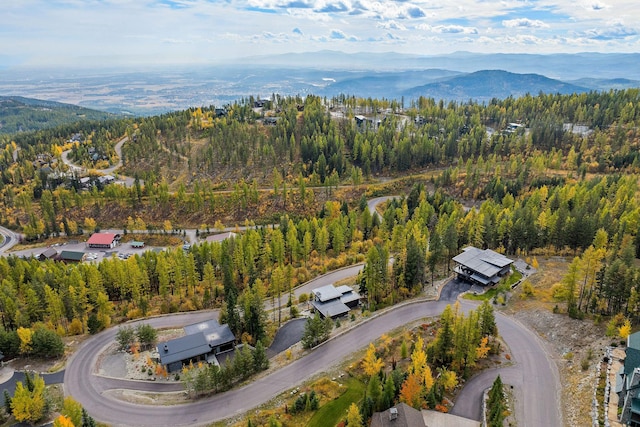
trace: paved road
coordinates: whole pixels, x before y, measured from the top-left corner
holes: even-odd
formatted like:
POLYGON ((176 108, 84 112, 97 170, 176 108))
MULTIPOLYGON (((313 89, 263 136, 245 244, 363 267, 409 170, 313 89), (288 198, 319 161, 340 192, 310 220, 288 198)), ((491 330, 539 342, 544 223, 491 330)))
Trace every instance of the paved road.
MULTIPOLYGON (((122 145, 128 141, 128 137, 124 136, 114 147, 114 149, 118 158, 118 162, 114 165, 108 168, 102 169, 96 169, 96 171, 104 175, 108 175, 112 174, 123 165, 122 156, 122 145)), ((75 164, 69 160, 68 156, 71 150, 67 150, 62 153, 61 158, 64 164, 66 164, 71 170, 79 172, 83 172, 86 170, 84 168, 75 164)), ((134 182, 133 178, 120 175, 119 178, 120 181, 124 182, 125 186, 129 187, 133 186, 134 182)))
MULTIPOLYGON (((196 425, 208 423, 242 413, 267 401, 343 360, 353 352, 364 347, 382 334, 424 318, 440 315, 447 301, 422 301, 399 306, 371 318, 366 322, 335 338, 287 366, 240 388, 189 404, 166 407, 152 407, 121 402, 103 393, 107 390, 117 388, 143 388, 151 390, 173 390, 180 387, 99 377, 92 374, 98 355, 114 339, 116 328, 107 330, 86 341, 70 361, 65 374, 65 391, 81 402, 97 420, 115 425, 164 426, 196 425)), ((560 397, 560 385, 557 367, 546 352, 543 343, 530 331, 514 319, 498 314, 496 320, 503 339, 511 349, 515 366, 492 371, 504 375, 505 382, 513 383, 518 404, 516 408, 517 418, 521 426, 562 426, 562 419, 559 407, 560 397)), ((454 413, 476 418, 482 390, 490 385, 495 376, 488 372, 469 382, 470 386, 458 400, 454 413)), ((144 320, 156 327, 177 326, 199 321, 215 316, 213 312, 197 312, 144 320)), ((475 303, 462 301, 462 309, 467 310, 477 307, 475 303)))
MULTIPOLYGON (((4 383, 0 384, 0 390, 7 390, 12 397, 15 391, 16 382, 21 381, 24 385, 25 375, 24 371, 14 371, 12 377, 4 383)), ((44 380, 46 385, 62 383, 64 376, 64 371, 60 371, 55 373, 47 374, 39 374, 44 380)))
POLYGON ((11 230, 0 226, 0 254, 2 254, 9 250, 19 242, 19 235, 11 230))

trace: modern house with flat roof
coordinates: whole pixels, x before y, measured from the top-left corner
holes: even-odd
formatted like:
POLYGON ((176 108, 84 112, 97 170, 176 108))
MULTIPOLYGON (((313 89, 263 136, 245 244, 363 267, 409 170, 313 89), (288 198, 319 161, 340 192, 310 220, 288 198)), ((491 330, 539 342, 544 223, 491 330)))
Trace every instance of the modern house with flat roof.
POLYGON ((345 285, 337 287, 333 285, 328 285, 320 288, 312 289, 314 297, 311 303, 315 310, 319 313, 322 318, 328 317, 333 319, 345 315, 353 308, 358 307, 361 296, 350 287, 345 285))
POLYGON ((90 248, 111 249, 116 246, 120 239, 120 235, 113 233, 94 233, 87 241, 87 246, 90 248))
POLYGON ((618 395, 618 404, 621 423, 632 427, 640 427, 640 331, 627 336, 627 345, 624 363, 616 377, 615 391, 618 395))
POLYGON ((452 259, 456 264, 454 270, 458 278, 473 283, 483 286, 490 286, 499 282, 502 277, 509 273, 513 261, 503 255, 489 249, 483 250, 471 246, 464 248, 462 253, 452 259))
POLYGON ((180 370, 183 366, 192 362, 206 361, 208 363, 218 364, 217 355, 233 350, 235 342, 235 337, 227 325, 221 325, 215 320, 214 319, 185 326, 184 328, 185 336, 164 342, 158 343, 157 348, 158 354, 161 364, 167 367, 168 372, 172 372, 180 370))

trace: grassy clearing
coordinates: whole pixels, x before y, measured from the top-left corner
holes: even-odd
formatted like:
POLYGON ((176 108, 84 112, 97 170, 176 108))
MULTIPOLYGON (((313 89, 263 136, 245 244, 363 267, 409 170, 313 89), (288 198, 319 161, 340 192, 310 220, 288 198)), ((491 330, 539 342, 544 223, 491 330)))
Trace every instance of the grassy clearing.
POLYGON ((335 426, 346 414, 348 408, 353 402, 357 403, 364 394, 364 384, 355 378, 350 378, 345 383, 347 390, 338 398, 322 406, 311 419, 306 427, 320 427, 335 426))
POLYGON ((495 298, 501 294, 505 294, 510 291, 512 286, 520 280, 522 279, 523 275, 518 270, 513 269, 511 274, 500 282, 498 285, 492 288, 481 294, 472 294, 468 293, 464 295, 464 299, 474 300, 476 301, 491 300, 495 298))

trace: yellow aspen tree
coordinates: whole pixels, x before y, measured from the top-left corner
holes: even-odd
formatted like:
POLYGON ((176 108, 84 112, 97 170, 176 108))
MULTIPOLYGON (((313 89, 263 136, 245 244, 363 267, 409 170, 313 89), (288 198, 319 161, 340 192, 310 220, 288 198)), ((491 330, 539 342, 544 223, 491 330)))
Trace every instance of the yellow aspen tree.
POLYGON ((378 373, 383 367, 384 363, 381 359, 376 356, 374 344, 370 343, 365 356, 362 361, 362 365, 366 375, 370 377, 378 373))
POLYGON ((45 388, 44 379, 36 374, 33 379, 33 392, 23 386, 22 382, 17 382, 14 396, 11 402, 11 406, 14 417, 19 422, 26 421, 33 424, 36 421, 40 420, 44 416, 45 402, 44 392, 45 388))
POLYGON ((427 390, 427 392, 433 387, 434 381, 432 374, 431 368, 427 365, 426 364, 424 370, 423 375, 423 379, 425 390, 427 390))
POLYGON ((63 416, 69 420, 71 424, 61 424, 63 425, 82 426, 82 405, 70 396, 64 397, 63 406, 61 412, 62 416, 63 416))
POLYGON ((623 325, 618 328, 618 331, 620 338, 625 339, 629 338, 628 337, 631 333, 631 324, 629 319, 625 319, 623 325))
POLYGON ((68 416, 60 415, 54 420, 53 427, 75 427, 75 425, 68 416))
POLYGON ((19 337, 20 341, 20 345, 19 349, 21 354, 28 354, 31 350, 33 331, 29 328, 21 327, 17 329, 17 333, 19 337))
POLYGON ((455 372, 443 368, 440 373, 440 377, 439 379, 440 383, 446 391, 451 391, 457 386, 458 382, 457 376, 455 372))
POLYGON ((418 377, 422 377, 426 364, 427 358, 426 354, 423 348, 424 344, 422 337, 418 337, 415 346, 414 350, 411 355, 411 372, 415 373, 418 377))
POLYGON ((350 427, 362 427, 362 418, 358 407, 355 403, 351 403, 350 407, 348 408, 347 415, 347 425, 350 427))

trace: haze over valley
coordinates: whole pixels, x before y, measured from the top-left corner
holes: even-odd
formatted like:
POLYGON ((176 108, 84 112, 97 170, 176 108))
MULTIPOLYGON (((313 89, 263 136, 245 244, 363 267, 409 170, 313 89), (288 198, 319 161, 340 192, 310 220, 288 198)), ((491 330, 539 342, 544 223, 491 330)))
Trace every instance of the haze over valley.
POLYGON ((240 59, 228 65, 152 66, 143 68, 67 69, 63 67, 55 69, 30 68, 0 71, 0 95, 22 96, 66 103, 117 114, 150 115, 193 107, 214 105, 222 106, 244 97, 260 97, 269 99, 273 94, 305 96, 309 94, 330 97, 342 94, 367 98, 404 99, 407 104, 421 96, 463 102, 471 100, 479 102, 538 93, 577 93, 599 90, 622 89, 640 86, 640 54, 604 54, 594 53, 543 55, 513 54, 484 54, 460 53, 436 56, 410 55, 393 53, 355 54, 333 51, 319 51, 310 53, 257 56, 240 59))

